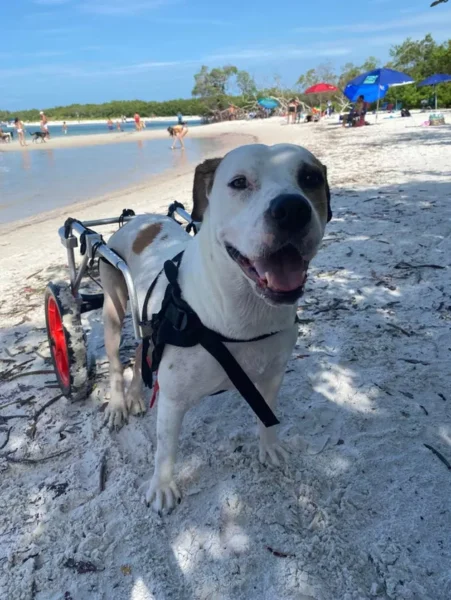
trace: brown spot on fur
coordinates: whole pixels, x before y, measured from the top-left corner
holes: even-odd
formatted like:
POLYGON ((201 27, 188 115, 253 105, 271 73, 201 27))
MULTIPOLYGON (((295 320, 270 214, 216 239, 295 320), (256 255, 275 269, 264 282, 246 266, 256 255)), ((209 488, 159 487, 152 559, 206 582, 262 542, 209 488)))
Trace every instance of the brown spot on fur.
POLYGON ((162 227, 162 223, 153 223, 139 231, 138 235, 133 243, 132 249, 135 254, 139 254, 143 252, 143 250, 151 244, 161 231, 162 227))
POLYGON ((324 217, 327 223, 332 219, 331 200, 331 197, 327 174, 327 167, 323 164, 314 156, 314 163, 323 171, 325 182, 324 189, 321 189, 316 192, 309 194, 309 198, 313 203, 318 210, 318 211, 322 220, 324 217))
POLYGON ((196 167, 195 171, 193 187, 193 210, 191 216, 194 221, 202 221, 203 215, 208 205, 208 200, 207 195, 210 191, 213 183, 215 172, 222 159, 220 158, 216 158, 212 159, 207 159, 196 167))

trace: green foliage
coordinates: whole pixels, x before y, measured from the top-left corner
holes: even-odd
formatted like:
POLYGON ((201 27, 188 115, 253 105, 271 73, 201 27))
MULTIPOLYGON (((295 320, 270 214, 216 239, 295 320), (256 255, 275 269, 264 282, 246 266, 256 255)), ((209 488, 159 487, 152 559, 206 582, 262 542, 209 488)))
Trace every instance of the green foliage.
MULTIPOLYGON (((122 116, 132 117, 136 111, 142 116, 173 117, 180 111, 185 115, 200 115, 204 109, 201 101, 197 99, 179 99, 162 102, 147 102, 142 100, 114 101, 102 104, 75 104, 67 106, 61 106, 44 109, 49 118, 56 120, 79 120, 118 118, 122 116)), ((17 117, 25 121, 39 121, 39 109, 33 109, 22 111, 0 111, 0 120, 8 120, 17 117)))
MULTIPOLYGON (((451 74, 451 39, 439 45, 434 40, 431 35, 427 34, 424 39, 416 41, 409 38, 399 45, 393 46, 390 51, 391 61, 387 66, 405 72, 418 82, 435 73, 451 74)), ((389 89, 385 99, 390 102, 401 101, 406 108, 421 107, 421 100, 431 98, 434 94, 433 88, 421 87, 414 85, 408 85, 389 89)), ((443 107, 451 106, 451 84, 437 85, 438 106, 443 107)))
POLYGON ((204 65, 198 73, 194 75, 195 83, 192 93, 193 96, 197 97, 201 100, 203 107, 202 115, 207 115, 214 111, 221 111, 227 108, 231 102, 239 107, 243 106, 249 98, 255 97, 257 93, 257 87, 254 80, 248 72, 244 71, 239 71, 234 65, 228 65, 221 68, 214 68, 210 69, 204 65), (239 96, 231 95, 232 91, 240 92, 239 96))
POLYGON ((236 77, 236 84, 243 97, 255 97, 258 92, 256 83, 252 77, 247 71, 242 70, 237 72, 236 77))

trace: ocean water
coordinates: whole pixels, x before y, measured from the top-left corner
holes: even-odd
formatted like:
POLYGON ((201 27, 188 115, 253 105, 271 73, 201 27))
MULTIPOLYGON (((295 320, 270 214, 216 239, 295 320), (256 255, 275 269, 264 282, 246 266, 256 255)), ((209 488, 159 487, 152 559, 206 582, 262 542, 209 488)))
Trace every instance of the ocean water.
MULTIPOLYGON (((66 135, 63 133, 61 125, 53 125, 49 122, 49 129, 51 137, 60 137, 64 135, 71 136, 104 134, 111 131, 107 128, 106 119, 104 123, 97 123, 77 124, 67 123, 68 130, 66 135)), ((163 121, 145 121, 146 125, 146 130, 167 129, 168 126, 177 124, 177 120, 174 116, 174 119, 170 119, 163 121)), ((31 138, 29 134, 35 131, 40 131, 40 125, 26 125, 25 128, 28 134, 26 136, 28 142, 31 138)), ((135 126, 134 122, 120 123, 124 132, 131 132, 135 130, 135 126)), ((189 120, 188 127, 193 127, 202 125, 201 120, 189 120)), ((15 140, 17 139, 14 127, 2 128, 6 131, 13 131, 15 140)), ((116 120, 113 120, 114 127, 111 133, 117 133, 116 126, 116 120)))
POLYGON ((184 152, 170 149, 171 139, 157 140, 136 140, 131 142, 71 148, 45 149, 37 151, 0 152, 0 224, 8 223, 60 207, 109 193, 113 193, 145 181, 151 176, 172 168, 185 167, 192 163, 199 162, 205 153, 219 150, 221 142, 212 138, 188 138, 184 140, 186 148, 184 152))

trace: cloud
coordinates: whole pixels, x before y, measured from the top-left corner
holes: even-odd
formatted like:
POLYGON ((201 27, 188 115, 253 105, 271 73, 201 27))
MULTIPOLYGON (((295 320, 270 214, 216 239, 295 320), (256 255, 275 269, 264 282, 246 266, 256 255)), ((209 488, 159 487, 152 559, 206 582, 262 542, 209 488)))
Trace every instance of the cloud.
POLYGON ((173 67, 182 65, 195 64, 199 63, 199 61, 192 61, 189 60, 185 61, 158 61, 141 63, 128 65, 115 68, 110 68, 109 74, 121 74, 138 73, 156 69, 173 67))
POLYGON ((34 4, 46 6, 56 6, 66 4, 70 2, 72 0, 33 0, 34 4))
POLYGON ((222 26, 231 26, 235 24, 231 21, 227 21, 219 19, 212 19, 200 17, 174 17, 162 18, 156 17, 151 19, 154 22, 166 24, 181 25, 199 25, 222 26))
POLYGON ((45 35, 60 35, 70 33, 76 30, 78 28, 72 27, 57 27, 53 28, 47 28, 36 30, 34 30, 34 33, 37 33, 45 35))
POLYGON ((49 58, 66 55, 68 53, 65 51, 35 51, 37 52, 27 53, 23 56, 27 56, 39 58, 49 58))
POLYGON ((435 25, 442 25, 447 22, 451 22, 451 11, 432 11, 409 17, 405 17, 388 21, 382 22, 369 21, 352 24, 340 25, 304 27, 299 27, 295 29, 296 32, 309 33, 325 33, 340 32, 363 33, 371 33, 379 31, 402 29, 407 29, 413 26, 420 26, 425 28, 435 25))
POLYGON ((216 61, 225 62, 233 60, 263 60, 267 61, 284 59, 286 60, 318 56, 325 57, 343 56, 348 54, 352 51, 348 48, 336 46, 329 46, 323 45, 321 46, 311 46, 307 48, 287 47, 283 47, 271 50, 267 49, 252 49, 232 51, 221 54, 215 54, 205 57, 202 61, 211 63, 216 61))
MULTIPOLYGON (((62 78, 67 77, 74 78, 109 77, 119 75, 127 75, 138 74, 160 69, 175 69, 179 67, 185 68, 190 66, 195 67, 203 64, 222 63, 237 61, 267 62, 314 57, 326 57, 343 56, 352 52, 348 48, 336 46, 326 47, 319 47, 312 46, 308 48, 286 47, 281 47, 271 50, 260 48, 255 48, 240 50, 231 50, 225 53, 208 55, 198 58, 168 61, 149 61, 116 66, 111 64, 99 63, 95 64, 89 63, 78 65, 61 65, 43 64, 14 68, 0 69, 0 78, 27 75, 44 76, 62 78)), ((51 54, 46 52, 37 52, 32 55, 43 57, 51 54)))
MULTIPOLYGON (((406 38, 406 34, 403 32, 393 32, 393 33, 385 35, 365 36, 365 47, 369 48, 378 47, 385 47, 386 49, 393 45, 401 44, 406 38)), ((436 42, 439 43, 449 38, 449 29, 434 29, 434 34, 433 36, 436 42)), ((410 30, 407 36, 413 39, 418 39, 423 38, 425 34, 424 30, 419 31, 415 30, 410 30)), ((348 37, 347 42, 350 43, 354 42, 360 44, 361 38, 353 38, 351 41, 348 37)))
POLYGON ((174 3, 178 0, 132 0, 128 1, 122 0, 90 0, 79 5, 80 10, 86 13, 110 16, 130 16, 158 8, 165 5, 174 3))

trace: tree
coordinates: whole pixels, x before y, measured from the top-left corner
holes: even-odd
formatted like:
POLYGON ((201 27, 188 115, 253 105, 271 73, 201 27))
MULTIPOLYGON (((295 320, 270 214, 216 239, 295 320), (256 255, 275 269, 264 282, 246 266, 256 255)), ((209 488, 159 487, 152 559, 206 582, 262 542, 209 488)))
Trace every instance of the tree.
POLYGON ((300 76, 297 83, 303 90, 308 88, 318 83, 323 82, 327 83, 336 84, 337 80, 337 76, 331 62, 319 64, 316 68, 309 69, 305 74, 300 76))
POLYGON ((255 97, 257 93, 257 87, 255 82, 252 76, 246 71, 241 70, 236 73, 236 84, 241 93, 242 96, 247 97, 255 97))
MULTIPOLYGON (((438 45, 428 33, 422 40, 414 40, 408 37, 402 44, 393 46, 390 51, 391 60, 388 66, 405 72, 418 82, 435 73, 451 73, 451 39, 438 45)), ((391 103, 395 100, 402 101, 406 107, 420 106, 421 100, 426 99, 431 100, 434 91, 430 88, 419 88, 413 85, 409 85, 390 89, 386 97, 391 103)), ((451 86, 447 84, 437 86, 438 101, 441 106, 447 106, 451 104, 451 86)))
POLYGON ((202 66, 200 72, 194 75, 195 81, 195 85, 192 91, 192 95, 204 98, 226 95, 227 91, 227 87, 230 82, 230 78, 238 73, 238 69, 234 66, 229 65, 222 68, 214 68, 210 70, 207 66, 202 66))
POLYGON ((366 60, 361 66, 354 65, 353 63, 347 63, 342 67, 340 76, 338 82, 338 86, 342 91, 347 83, 362 73, 376 69, 379 66, 380 62, 376 57, 370 56, 366 60))
POLYGON ((427 34, 424 39, 416 41, 408 37, 402 44, 393 46, 390 50, 391 61, 389 67, 406 72, 415 78, 416 76, 423 77, 427 72, 430 66, 432 56, 437 47, 436 43, 430 34, 427 34))

